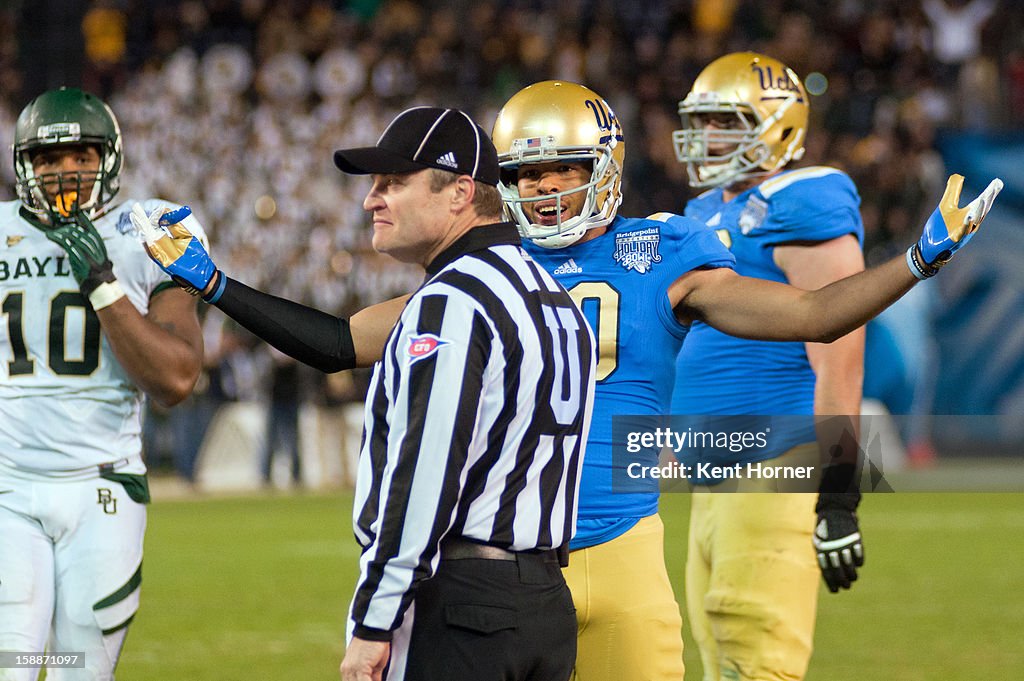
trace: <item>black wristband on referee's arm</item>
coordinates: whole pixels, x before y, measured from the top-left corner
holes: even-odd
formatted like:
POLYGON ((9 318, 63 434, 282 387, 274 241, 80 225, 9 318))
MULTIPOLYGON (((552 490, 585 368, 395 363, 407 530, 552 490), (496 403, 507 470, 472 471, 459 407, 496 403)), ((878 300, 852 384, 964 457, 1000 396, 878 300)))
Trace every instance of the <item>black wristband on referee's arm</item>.
POLYGON ((353 632, 354 636, 361 639, 373 641, 391 641, 393 637, 393 632, 364 626, 360 624, 355 624, 353 632))

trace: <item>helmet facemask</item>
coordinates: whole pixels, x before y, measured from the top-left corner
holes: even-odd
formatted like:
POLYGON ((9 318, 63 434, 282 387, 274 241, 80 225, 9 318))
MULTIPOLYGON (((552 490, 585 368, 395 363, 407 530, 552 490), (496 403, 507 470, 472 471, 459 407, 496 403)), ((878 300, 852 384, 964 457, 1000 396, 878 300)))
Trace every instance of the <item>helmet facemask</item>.
POLYGON ((54 225, 70 220, 75 213, 80 211, 92 218, 97 217, 116 192, 119 184, 117 176, 111 176, 112 154, 104 152, 100 144, 91 145, 99 151, 100 160, 96 171, 55 172, 36 174, 31 158, 47 146, 58 146, 40 144, 26 148, 19 148, 16 153, 17 192, 23 206, 46 224, 54 225))
POLYGON ((613 220, 621 200, 620 181, 622 170, 613 154, 614 139, 608 144, 600 146, 556 146, 552 137, 514 140, 510 153, 501 155, 498 159, 503 172, 499 187, 509 218, 516 222, 522 236, 545 248, 563 248, 577 242, 587 230, 606 226, 613 220), (559 192, 524 198, 519 195, 517 172, 520 166, 533 163, 546 163, 555 161, 586 162, 592 165, 590 180, 581 186, 559 192), (541 225, 531 221, 524 210, 525 204, 556 201, 557 221, 555 225, 541 225), (579 214, 563 219, 563 198, 582 192, 587 193, 579 214))
POLYGON ((673 142, 677 160, 686 165, 691 187, 726 186, 772 174, 803 157, 809 109, 807 93, 796 74, 778 60, 754 53, 745 52, 726 55, 709 64, 698 76, 691 90, 678 106, 683 128, 673 132, 673 142), (738 123, 736 125, 710 126, 704 125, 708 116, 738 123))

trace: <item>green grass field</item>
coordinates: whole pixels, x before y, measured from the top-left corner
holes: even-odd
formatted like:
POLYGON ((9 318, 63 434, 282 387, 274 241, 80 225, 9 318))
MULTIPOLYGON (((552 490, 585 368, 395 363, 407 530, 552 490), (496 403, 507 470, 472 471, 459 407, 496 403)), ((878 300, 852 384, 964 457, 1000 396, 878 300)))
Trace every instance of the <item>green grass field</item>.
MULTIPOLYGON (((350 494, 156 500, 151 508, 146 547, 142 608, 128 637, 118 675, 119 681, 335 680, 343 649, 344 617, 356 576, 357 552, 350 528, 350 494)), ((1020 679, 1024 656, 1020 636, 1024 628, 1024 494, 903 494, 870 495, 861 508, 868 562, 854 591, 838 595, 822 592, 815 652, 808 677, 813 681, 1020 679)), ((667 493, 661 506, 669 538, 668 563, 677 591, 681 595, 688 496, 667 493)), ((687 680, 699 680, 699 666, 692 641, 687 637, 687 680)))

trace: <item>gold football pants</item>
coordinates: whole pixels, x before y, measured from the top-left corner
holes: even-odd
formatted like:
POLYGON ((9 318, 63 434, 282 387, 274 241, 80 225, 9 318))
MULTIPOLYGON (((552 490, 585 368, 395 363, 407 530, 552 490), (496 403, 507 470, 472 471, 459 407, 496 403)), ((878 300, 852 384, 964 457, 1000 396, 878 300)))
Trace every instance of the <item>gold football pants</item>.
POLYGON ((571 552, 569 567, 562 571, 570 588, 577 612, 578 634, 577 660, 572 679, 579 681, 681 681, 683 677, 681 615, 666 571, 664 553, 664 527, 658 514, 641 520, 626 533, 606 543, 571 552))
MULTIPOLYGON (((811 653, 819 587, 821 579, 812 544, 817 494, 811 493, 733 493, 695 492, 692 498, 685 586, 689 625, 701 654, 704 681, 798 681, 804 677, 811 653)), ((800 447, 769 463, 776 465, 787 461, 800 447)), ((814 450, 807 450, 806 455, 815 456, 814 450)))

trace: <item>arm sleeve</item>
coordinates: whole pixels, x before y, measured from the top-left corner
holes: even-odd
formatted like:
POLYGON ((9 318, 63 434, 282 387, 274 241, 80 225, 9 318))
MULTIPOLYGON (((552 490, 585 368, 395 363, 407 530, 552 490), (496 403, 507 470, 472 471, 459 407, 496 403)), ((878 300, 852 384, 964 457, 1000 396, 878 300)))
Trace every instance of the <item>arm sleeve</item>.
POLYGON ((327 373, 354 368, 356 364, 356 354, 348 320, 281 298, 255 290, 220 273, 226 280, 224 292, 215 305, 238 323, 282 352, 308 365, 327 373))

